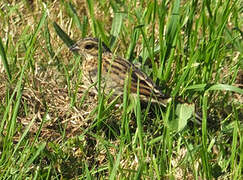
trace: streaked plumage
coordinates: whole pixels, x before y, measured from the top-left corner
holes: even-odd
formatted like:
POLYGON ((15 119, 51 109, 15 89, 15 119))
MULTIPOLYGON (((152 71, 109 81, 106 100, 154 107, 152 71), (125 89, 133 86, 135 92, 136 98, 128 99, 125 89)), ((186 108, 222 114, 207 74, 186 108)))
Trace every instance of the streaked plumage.
MULTIPOLYGON (((113 55, 104 43, 102 46, 102 87, 105 87, 104 92, 109 93, 112 89, 115 95, 122 95, 124 90, 124 86, 126 77, 128 76, 129 72, 131 72, 131 87, 130 91, 132 95, 137 96, 137 84, 139 81, 139 87, 140 87, 139 91, 141 100, 146 101, 151 100, 152 102, 156 102, 165 106, 170 98, 162 94, 158 87, 156 87, 155 83, 143 72, 128 61, 122 58, 113 55)), ((95 38, 86 38, 79 41, 70 48, 71 51, 76 51, 81 53, 85 58, 82 65, 83 75, 83 80, 85 87, 89 87, 93 83, 97 82, 98 66, 98 40, 95 38)), ((97 86, 91 90, 97 93, 97 86)))

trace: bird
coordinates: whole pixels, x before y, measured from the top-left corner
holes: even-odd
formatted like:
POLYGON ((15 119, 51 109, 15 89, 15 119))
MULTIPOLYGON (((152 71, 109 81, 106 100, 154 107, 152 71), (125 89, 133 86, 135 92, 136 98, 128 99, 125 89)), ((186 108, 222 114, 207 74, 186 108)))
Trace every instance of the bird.
MULTIPOLYGON (((124 92, 124 88, 127 78, 130 78, 130 90, 128 94, 136 98, 138 94, 141 101, 154 103, 167 107, 168 103, 173 99, 168 95, 163 94, 160 88, 155 84, 151 78, 147 75, 139 68, 129 61, 121 57, 114 55, 105 43, 101 42, 101 52, 102 56, 101 77, 102 77, 101 82, 103 91, 106 95, 112 92, 114 97, 123 96, 124 92), (139 86, 139 93, 136 91, 139 86)), ((72 44, 69 48, 72 52, 78 53, 84 57, 82 64, 83 81, 84 87, 85 87, 94 93, 98 95, 98 72, 99 50, 99 39, 91 37, 87 37, 77 41, 77 42, 72 44)), ((201 126, 202 118, 198 113, 194 112, 195 122, 201 126)), ((184 104, 190 104, 183 100, 179 97, 174 99, 177 103, 184 104)))
MULTIPOLYGON (((139 96, 141 101, 156 103, 160 104, 166 107, 171 98, 161 92, 160 88, 153 82, 151 78, 144 73, 144 72, 129 61, 113 54, 109 48, 102 42, 101 48, 102 54, 102 62, 101 73, 102 81, 101 86, 106 95, 112 91, 114 96, 123 96, 124 91, 124 87, 127 77, 130 77, 130 83, 131 81, 130 90, 130 96, 137 97, 138 93, 136 92, 139 84, 139 96)), ((81 54, 84 58, 82 63, 82 67, 83 79, 84 87, 88 88, 93 84, 95 84, 91 91, 97 94, 98 92, 97 82, 98 80, 98 67, 99 45, 99 40, 95 38, 90 37, 79 40, 68 48, 73 52, 77 52, 81 54)))

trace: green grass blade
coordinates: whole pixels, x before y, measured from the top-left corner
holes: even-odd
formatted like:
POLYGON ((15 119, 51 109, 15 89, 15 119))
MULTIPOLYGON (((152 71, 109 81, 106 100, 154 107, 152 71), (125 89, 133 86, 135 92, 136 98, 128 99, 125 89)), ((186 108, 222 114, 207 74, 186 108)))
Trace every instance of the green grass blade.
POLYGON ((176 87, 173 89, 172 96, 173 97, 175 97, 179 91, 179 90, 181 86, 185 81, 185 79, 192 67, 193 61, 194 63, 197 58, 198 58, 198 54, 196 52, 194 55, 189 61, 187 65, 185 70, 184 70, 182 75, 180 77, 177 84, 176 83, 176 87))
POLYGON ((61 28, 56 22, 53 22, 53 25, 55 30, 58 35, 63 41, 67 46, 67 47, 71 47, 75 42, 76 41, 71 40, 69 37, 61 28))
POLYGON ((33 63, 35 62, 32 62, 31 54, 33 53, 34 46, 37 39, 37 36, 42 27, 45 23, 47 16, 47 11, 43 11, 45 12, 42 12, 42 15, 40 20, 37 26, 34 31, 33 35, 31 37, 27 50, 25 55, 25 59, 28 60, 33 71, 34 73, 34 67, 33 63))
POLYGON ((134 28, 131 36, 131 40, 126 54, 126 58, 127 60, 131 60, 132 59, 132 55, 136 45, 139 37, 139 33, 140 31, 136 28, 134 28))
POLYGON ((3 45, 1 37, 0 38, 0 54, 2 61, 3 64, 6 72, 9 79, 10 81, 12 77, 11 78, 11 73, 9 67, 8 61, 6 55, 3 45))
POLYGON ((86 0, 88 7, 89 12, 91 20, 91 26, 92 32, 94 37, 97 37, 97 30, 95 17, 94 12, 94 4, 93 0, 86 0))
POLYGON ((112 23, 111 31, 110 33, 111 37, 110 38, 110 42, 109 44, 111 49, 113 49, 113 48, 118 37, 122 27, 124 14, 122 13, 115 13, 112 23))
POLYGON ((121 155, 123 149, 123 145, 121 144, 120 143, 120 148, 119 152, 116 157, 116 161, 115 162, 109 178, 109 180, 113 180, 116 179, 117 175, 116 177, 118 169, 120 163, 121 155))
POLYGON ((213 91, 217 90, 224 91, 230 91, 235 92, 241 94, 243 94, 243 90, 237 87, 231 85, 223 84, 217 84, 212 86, 207 90, 213 90, 213 91))
POLYGON ((211 179, 211 171, 209 163, 207 147, 208 146, 208 142, 207 135, 208 137, 207 128, 207 120, 208 98, 208 91, 206 91, 203 98, 203 112, 202 129, 202 147, 201 151, 202 157, 202 161, 204 172, 206 176, 206 179, 211 179))
POLYGON ((237 151, 238 134, 239 129, 238 127, 238 123, 239 122, 235 121, 233 127, 234 125, 233 134, 233 138, 231 146, 231 154, 230 158, 231 162, 230 164, 231 170, 232 172, 236 172, 238 163, 236 159, 237 151))
POLYGON ((46 46, 49 53, 52 58, 54 58, 55 54, 55 52, 53 50, 51 43, 50 33, 47 22, 45 25, 45 31, 44 31, 46 39, 46 46))
POLYGON ((25 166, 27 169, 29 167, 38 156, 44 149, 46 145, 46 142, 41 143, 39 146, 38 146, 36 151, 33 155, 28 161, 25 166))
MULTIPOLYGON (((137 128, 138 132, 139 144, 141 150, 142 156, 142 158, 146 157, 145 156, 144 141, 143 143, 144 138, 143 140, 143 136, 144 132, 143 134, 142 118, 141 109, 140 100, 139 85, 139 81, 138 79, 137 87, 137 91, 136 106, 136 114, 137 128)), ((143 161, 143 159, 141 160, 143 161)))
POLYGON ((16 145, 12 154, 13 157, 18 149, 19 151, 19 148, 24 139, 29 131, 31 127, 36 119, 34 118, 33 118, 23 133, 20 139, 16 145))
POLYGON ((80 29, 82 34, 82 38, 86 37, 86 35, 88 31, 88 17, 87 16, 83 16, 83 19, 82 28, 80 29))
POLYGON ((89 171, 87 163, 85 163, 85 172, 87 180, 92 180, 93 179, 91 175, 91 172, 89 171))
POLYGON ((171 13, 170 18, 168 22, 169 22, 166 32, 167 32, 166 38, 167 46, 169 46, 169 49, 167 50, 170 50, 174 44, 174 42, 176 39, 179 28, 178 29, 179 23, 179 16, 180 4, 180 0, 175 0, 173 4, 173 8, 171 13))
POLYGON ((101 124, 103 111, 104 107, 103 103, 104 97, 104 92, 102 92, 103 88, 102 90, 102 84, 101 86, 102 80, 102 73, 101 75, 102 71, 102 43, 101 39, 99 39, 98 54, 98 113, 97 117, 98 123, 98 129, 99 129, 101 124))
POLYGON ((71 2, 66 2, 68 3, 65 3, 66 8, 67 7, 68 12, 73 19, 73 20, 77 27, 81 30, 82 29, 82 25, 80 20, 74 7, 71 2))
POLYGON ((22 70, 17 86, 16 99, 16 103, 15 103, 13 112, 12 117, 10 123, 9 129, 7 133, 8 133, 7 137, 13 137, 14 134, 16 130, 16 126, 17 116, 20 104, 20 103, 22 96, 23 86, 22 82, 23 84, 23 79, 24 71, 26 66, 25 65, 22 69, 22 70))
POLYGON ((102 40, 105 44, 109 44, 108 41, 109 43, 108 38, 106 35, 105 30, 103 23, 103 22, 97 20, 96 22, 97 28, 97 29, 102 40))
POLYGON ((66 9, 70 16, 73 20, 73 21, 77 27, 81 32, 81 38, 84 38, 86 36, 87 32, 88 20, 87 16, 84 15, 82 20, 83 20, 81 24, 80 18, 79 18, 76 10, 74 6, 71 2, 65 2, 64 5, 66 8, 66 9))
MULTIPOLYGON (((123 100, 123 108, 122 117, 121 128, 120 132, 122 137, 125 137, 129 139, 130 140, 129 126, 128 123, 129 125, 128 118, 128 102, 129 92, 130 88, 129 90, 130 81, 131 79, 129 74, 128 76, 126 78, 124 87, 123 100)), ((128 73, 130 74, 132 73, 128 73)))

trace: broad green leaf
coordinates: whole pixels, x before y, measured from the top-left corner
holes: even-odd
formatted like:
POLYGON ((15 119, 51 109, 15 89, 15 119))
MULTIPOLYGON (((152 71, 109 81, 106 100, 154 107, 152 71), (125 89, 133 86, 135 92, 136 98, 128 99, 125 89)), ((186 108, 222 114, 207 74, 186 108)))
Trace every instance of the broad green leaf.
POLYGON ((171 129, 177 132, 178 132, 184 129, 187 124, 188 120, 191 118, 195 108, 194 105, 195 104, 188 104, 184 103, 186 104, 178 104, 176 108, 176 112, 177 118, 173 119, 175 120, 169 121, 169 125, 171 129))

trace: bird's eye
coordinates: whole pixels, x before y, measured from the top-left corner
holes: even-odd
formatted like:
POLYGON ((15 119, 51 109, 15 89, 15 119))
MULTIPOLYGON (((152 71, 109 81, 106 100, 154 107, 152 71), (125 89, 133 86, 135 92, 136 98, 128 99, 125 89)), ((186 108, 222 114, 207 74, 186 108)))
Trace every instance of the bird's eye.
POLYGON ((85 44, 85 49, 89 50, 93 48, 94 46, 91 44, 87 44, 86 46, 85 44))

